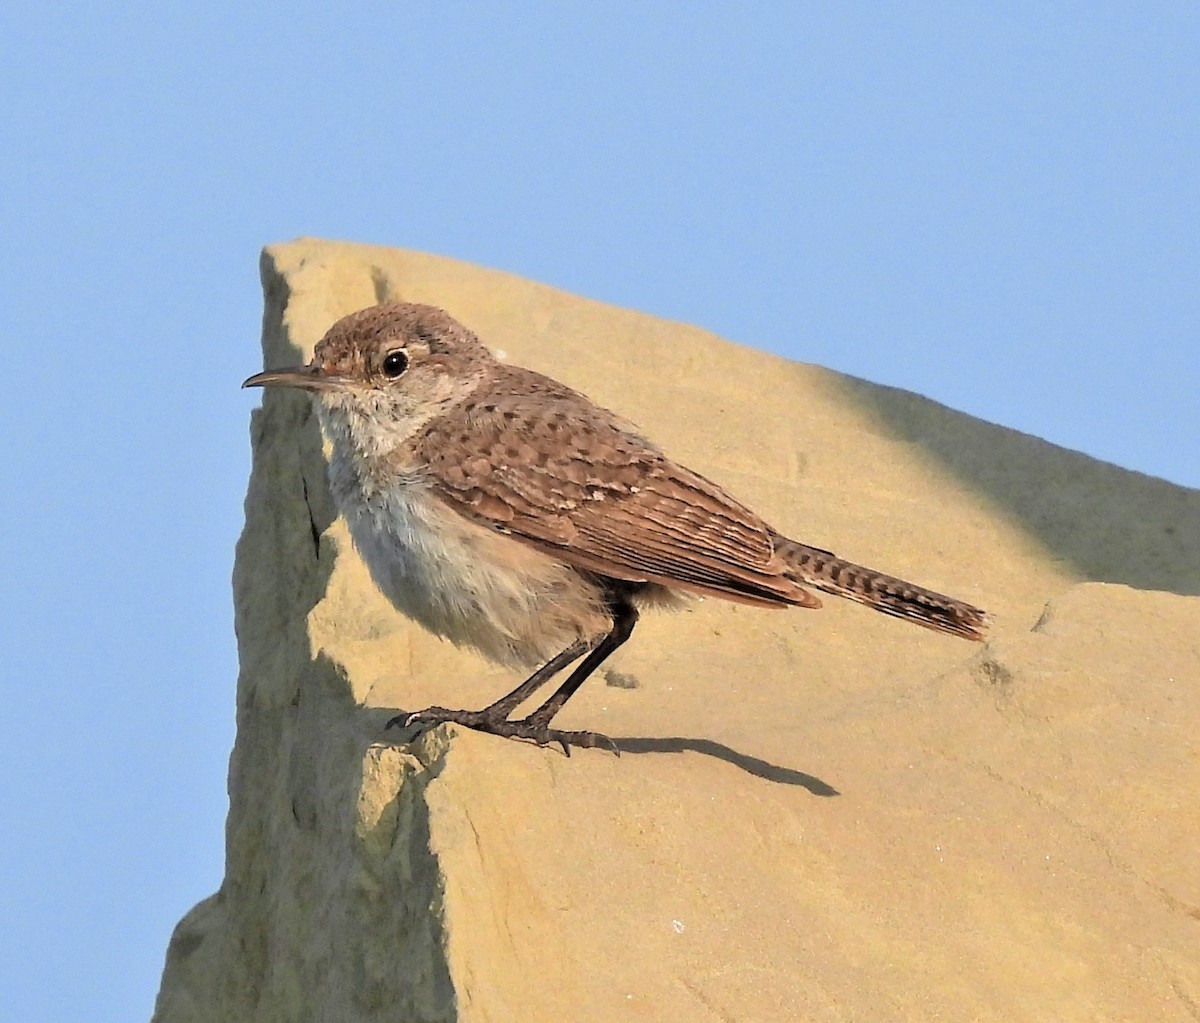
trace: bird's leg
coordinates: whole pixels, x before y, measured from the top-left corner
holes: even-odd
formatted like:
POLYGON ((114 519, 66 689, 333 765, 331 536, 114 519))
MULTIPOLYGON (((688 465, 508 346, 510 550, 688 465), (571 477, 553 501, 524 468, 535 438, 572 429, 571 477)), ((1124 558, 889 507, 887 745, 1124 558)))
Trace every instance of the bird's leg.
POLYGON ((562 669, 597 646, 602 640, 594 638, 577 640, 537 670, 527 679, 511 692, 479 712, 482 716, 491 720, 503 721, 523 702, 562 669))
POLYGON ((431 707, 406 716, 400 715, 388 721, 388 727, 398 724, 453 722, 477 730, 506 737, 530 739, 541 745, 558 741, 568 756, 570 746, 600 747, 619 752, 610 738, 593 732, 552 730, 547 725, 565 703, 606 658, 629 638, 638 619, 637 611, 627 597, 619 597, 609 602, 614 621, 610 630, 601 640, 578 640, 538 670, 509 694, 480 711, 450 710, 440 707, 431 707), (556 673, 586 652, 586 656, 551 697, 524 720, 507 721, 508 714, 556 673))
POLYGON ((399 715, 388 721, 386 727, 391 727, 402 724, 407 726, 417 722, 434 723, 453 721, 465 726, 485 730, 506 720, 513 710, 561 670, 597 645, 602 639, 581 639, 574 642, 534 672, 510 693, 479 711, 455 710, 435 706, 407 715, 399 715))
POLYGON ((551 697, 524 720, 536 728, 545 728, 566 702, 598 667, 618 648, 628 640, 639 618, 636 608, 627 600, 612 603, 613 619, 612 629, 594 648, 551 697))
POLYGON ((513 737, 531 739, 541 745, 557 741, 569 757, 571 745, 589 748, 597 747, 607 749, 619 755, 619 750, 610 738, 599 733, 587 731, 565 731, 548 728, 549 723, 567 701, 596 669, 618 648, 628 640, 638 619, 638 612, 626 596, 610 600, 613 622, 611 630, 589 653, 548 700, 523 720, 503 722, 501 734, 513 737))

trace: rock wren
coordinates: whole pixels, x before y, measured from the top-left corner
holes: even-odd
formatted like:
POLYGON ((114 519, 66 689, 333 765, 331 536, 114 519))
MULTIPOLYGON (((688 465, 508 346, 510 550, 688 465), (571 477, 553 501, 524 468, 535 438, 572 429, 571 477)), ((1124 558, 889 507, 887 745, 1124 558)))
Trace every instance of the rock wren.
POLYGON ((438 307, 392 302, 355 312, 332 325, 307 366, 267 371, 250 377, 243 386, 283 385, 310 391, 332 450, 329 472, 332 493, 375 583, 397 608, 439 636, 474 648, 495 662, 537 669, 512 692, 478 712, 431 707, 388 724, 453 722, 489 733, 569 746, 616 748, 599 733, 550 729, 550 721, 582 683, 631 635, 641 608, 676 604, 687 594, 710 595, 761 607, 822 606, 806 586, 847 598, 940 632, 980 641, 989 622, 985 611, 784 537, 710 480, 672 461, 630 423, 552 378, 499 361, 472 332, 438 307), (509 720, 515 708, 576 660, 578 664, 549 699, 523 719, 509 720))

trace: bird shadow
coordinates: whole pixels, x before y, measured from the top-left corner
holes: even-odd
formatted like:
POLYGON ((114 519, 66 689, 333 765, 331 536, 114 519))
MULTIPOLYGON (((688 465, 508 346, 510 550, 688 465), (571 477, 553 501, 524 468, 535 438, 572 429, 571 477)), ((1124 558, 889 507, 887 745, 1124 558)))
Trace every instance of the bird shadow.
POLYGON ((736 750, 722 743, 710 739, 679 737, 623 737, 613 739, 620 753, 638 755, 659 753, 672 754, 693 752, 719 759, 770 782, 803 787, 815 796, 830 797, 841 795, 839 791, 821 779, 801 771, 781 766, 736 750))
MULTIPOLYGON (((807 773, 779 765, 738 751, 722 743, 709 739, 672 736, 668 737, 614 737, 613 741, 620 755, 675 754, 691 752, 719 759, 755 776, 774 783, 803 787, 815 796, 824 797, 839 796, 840 792, 823 780, 807 773)), ((406 711, 394 709, 370 708, 368 728, 375 734, 386 734, 386 742, 402 744, 411 743, 429 727, 418 724, 407 726, 398 723, 408 716, 406 711)), ((562 753, 555 744, 549 747, 562 753)), ((508 739, 504 741, 526 741, 508 739)))

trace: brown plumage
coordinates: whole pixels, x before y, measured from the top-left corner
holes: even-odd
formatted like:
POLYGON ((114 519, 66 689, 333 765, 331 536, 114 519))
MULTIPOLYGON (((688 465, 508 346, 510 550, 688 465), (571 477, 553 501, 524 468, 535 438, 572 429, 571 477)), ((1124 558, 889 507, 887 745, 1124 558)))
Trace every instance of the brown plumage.
POLYGON ((486 393, 461 407, 472 429, 455 432, 462 423, 458 415, 433 421, 414 441, 413 452, 431 471, 438 494, 470 518, 532 544, 580 568, 623 580, 655 583, 756 605, 821 607, 820 601, 799 584, 803 583, 935 630, 979 640, 987 626, 986 613, 972 606, 782 536, 711 481, 671 461, 654 446, 576 392, 531 370, 504 366, 486 393))
POLYGON ((311 390, 333 449, 330 471, 333 492, 375 580, 398 607, 441 635, 476 647, 497 660, 545 664, 510 695, 478 713, 431 708, 408 720, 453 721, 506 735, 582 745, 613 745, 595 733, 563 733, 549 730, 548 722, 579 685, 632 631, 640 604, 662 601, 675 591, 711 595, 759 606, 822 606, 806 586, 841 596, 937 631, 982 640, 989 616, 974 606, 852 563, 785 537, 710 480, 674 462, 628 422, 559 382, 529 370, 498 362, 472 333, 440 309, 412 304, 388 304, 353 313, 330 328, 308 368, 259 374, 247 384, 286 384, 311 390), (583 661, 554 695, 525 720, 508 721, 510 711, 555 673, 579 657, 583 661))

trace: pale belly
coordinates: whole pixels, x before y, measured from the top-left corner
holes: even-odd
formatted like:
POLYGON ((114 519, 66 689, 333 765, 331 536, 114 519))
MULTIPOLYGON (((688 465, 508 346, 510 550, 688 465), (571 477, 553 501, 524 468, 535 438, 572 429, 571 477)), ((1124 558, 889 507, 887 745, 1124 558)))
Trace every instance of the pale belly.
POLYGON ((396 486, 387 497, 365 497, 360 493, 336 495, 356 546, 377 586, 399 610, 439 636, 476 649, 496 662, 532 666, 544 662, 578 638, 605 634, 612 624, 596 584, 567 565, 514 539, 479 526, 446 507, 421 483, 396 486))

